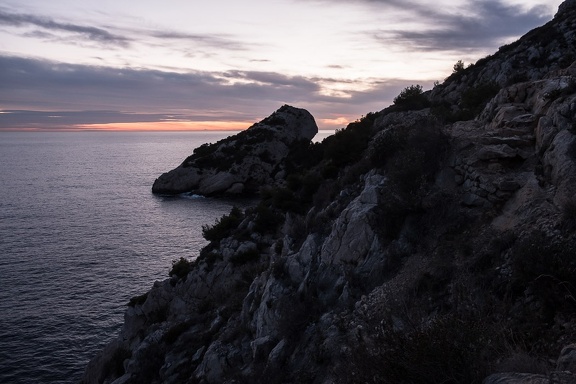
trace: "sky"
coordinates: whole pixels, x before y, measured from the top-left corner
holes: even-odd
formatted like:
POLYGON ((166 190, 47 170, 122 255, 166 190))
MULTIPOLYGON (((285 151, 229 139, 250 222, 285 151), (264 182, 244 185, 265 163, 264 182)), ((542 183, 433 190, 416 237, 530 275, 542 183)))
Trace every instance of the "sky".
POLYGON ((417 83, 426 89, 447 77, 458 60, 472 63, 552 19, 562 0, 343 0, 66 0, 0 0, 0 131, 13 130, 170 130, 243 129, 264 118, 285 104, 307 109, 313 114, 320 129, 338 129, 370 112, 376 112, 390 105, 401 89, 417 83))

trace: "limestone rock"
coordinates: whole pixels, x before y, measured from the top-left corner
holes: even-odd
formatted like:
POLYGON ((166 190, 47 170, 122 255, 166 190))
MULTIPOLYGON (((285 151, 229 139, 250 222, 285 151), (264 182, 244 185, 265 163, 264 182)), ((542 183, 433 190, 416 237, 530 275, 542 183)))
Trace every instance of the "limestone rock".
POLYGON ((548 377, 544 375, 531 374, 527 373, 501 373, 499 374, 494 374, 490 376, 483 381, 483 384, 549 384, 550 382, 548 377))
POLYGON ((556 370, 546 374, 522 373, 516 373, 510 372, 493 374, 487 377, 482 384, 547 384, 551 383, 558 384, 572 384, 576 383, 576 345, 572 344, 563 348, 557 361, 556 370))
POLYGON ((177 168, 161 175, 154 183, 152 189, 154 193, 171 195, 190 192, 206 196, 248 194, 256 192, 263 186, 272 185, 277 181, 277 175, 282 172, 284 161, 293 147, 302 141, 309 142, 318 131, 314 118, 305 110, 285 105, 268 117, 244 131, 213 144, 207 144, 195 149, 194 154, 190 156, 177 168))
POLYGON ((568 371, 576 373, 576 344, 571 344, 563 348, 557 361, 556 369, 559 371, 568 371))

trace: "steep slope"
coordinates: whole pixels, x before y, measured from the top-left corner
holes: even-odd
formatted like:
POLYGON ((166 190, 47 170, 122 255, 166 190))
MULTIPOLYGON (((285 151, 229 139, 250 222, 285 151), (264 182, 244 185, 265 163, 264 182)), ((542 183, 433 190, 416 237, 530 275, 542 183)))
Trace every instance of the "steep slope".
POLYGON ((478 383, 491 374, 486 383, 514 383, 552 379, 565 383, 576 382, 568 347, 556 365, 551 364, 564 346, 576 342, 576 121, 576 1, 565 1, 554 20, 471 67, 455 73, 435 89, 367 116, 319 144, 309 144, 301 149, 299 166, 286 168, 282 182, 262 189, 260 205, 245 212, 234 210, 204 233, 211 242, 195 261, 181 260, 173 266, 170 279, 157 283, 149 292, 130 301, 121 334, 90 362, 85 375, 85 383, 357 383, 374 382, 407 383, 478 383), (509 370, 519 374, 497 374, 509 370))

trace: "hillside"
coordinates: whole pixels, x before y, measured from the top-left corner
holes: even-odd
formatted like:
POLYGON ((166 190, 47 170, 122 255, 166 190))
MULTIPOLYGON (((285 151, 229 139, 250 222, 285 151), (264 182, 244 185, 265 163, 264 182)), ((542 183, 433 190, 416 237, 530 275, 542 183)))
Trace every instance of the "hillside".
MULTIPOLYGON (((305 139, 286 152, 298 163, 282 163, 259 187, 246 190, 259 195, 258 205, 245 211, 236 209, 203 232, 210 243, 193 262, 182 258, 174 264, 169 278, 129 303, 120 335, 91 361, 85 373, 84 383, 487 383, 576 383, 576 316, 576 0, 565 1, 552 21, 469 67, 456 66, 453 74, 431 91, 424 92, 417 86, 406 88, 389 108, 365 116, 317 145, 305 139)), ((260 123, 274 126, 276 131, 293 130, 288 123, 269 124, 270 118, 260 123)), ((280 113, 302 111, 285 105, 280 113)), ((199 155, 183 162, 193 167, 199 155)), ((259 156, 251 156, 251 169, 259 156)), ((224 167, 218 171, 236 175, 224 167)), ((222 162, 232 167, 240 162, 222 162)))

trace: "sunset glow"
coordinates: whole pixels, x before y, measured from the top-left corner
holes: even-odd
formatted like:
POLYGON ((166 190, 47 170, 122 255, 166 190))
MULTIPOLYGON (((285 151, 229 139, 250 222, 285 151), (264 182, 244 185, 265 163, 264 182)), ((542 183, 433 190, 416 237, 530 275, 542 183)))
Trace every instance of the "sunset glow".
POLYGON ((208 2, 175 0, 168 3, 143 1, 134 6, 129 2, 103 0, 98 2, 63 0, 52 2, 36 0, 3 0, 0 9, 0 130, 196 130, 245 129, 285 104, 307 109, 312 113, 321 129, 340 128, 368 113, 378 111, 390 105, 397 94, 407 86, 418 84, 426 89, 450 75, 455 62, 473 63, 552 18, 562 0, 443 0, 433 3, 424 1, 362 0, 350 2, 340 0, 216 1, 208 2))
POLYGON ((208 130, 215 131, 236 131, 248 128, 253 123, 246 121, 242 122, 226 121, 196 121, 192 122, 147 122, 141 123, 137 122, 131 123, 88 124, 77 126, 77 130, 117 131, 204 131, 208 130))

